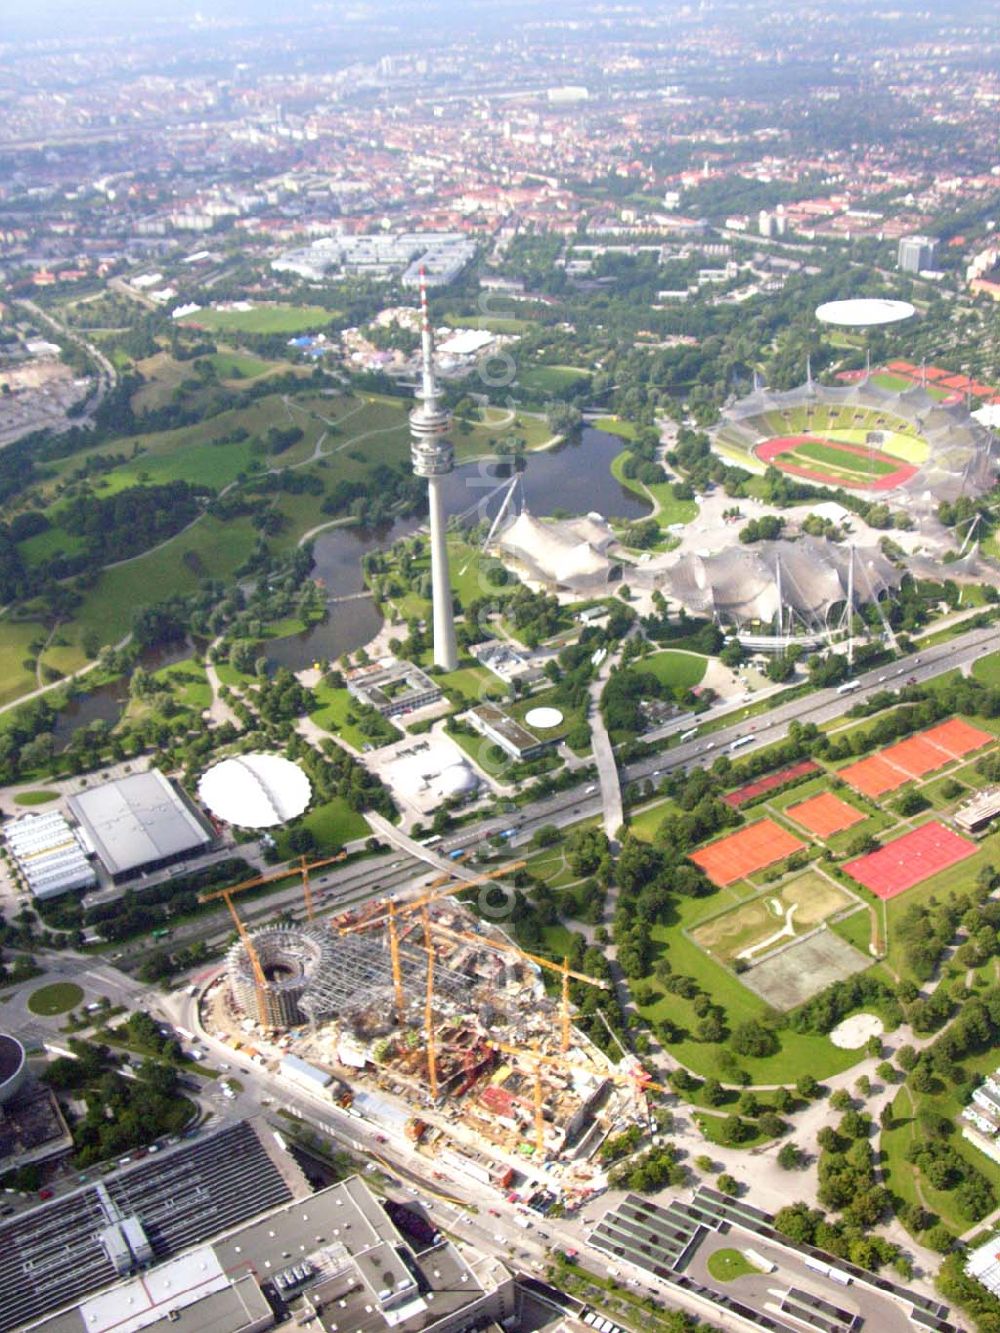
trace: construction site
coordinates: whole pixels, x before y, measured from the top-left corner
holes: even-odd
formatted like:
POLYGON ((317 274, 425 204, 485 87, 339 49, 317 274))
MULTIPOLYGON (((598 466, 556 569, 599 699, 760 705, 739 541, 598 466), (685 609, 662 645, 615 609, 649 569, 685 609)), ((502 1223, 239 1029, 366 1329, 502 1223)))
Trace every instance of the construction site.
POLYGON ((453 895, 513 873, 522 862, 483 875, 443 874, 413 899, 376 900, 322 922, 314 916, 305 862, 301 871, 308 918, 302 925, 244 928, 232 898, 244 886, 222 891, 239 932, 222 972, 201 997, 201 1021, 206 1030, 245 1057, 275 1069, 312 1093, 330 1099, 498 1188, 508 1188, 525 1167, 553 1173, 546 1178, 570 1205, 604 1186, 603 1174, 593 1159, 605 1137, 647 1117, 646 1092, 658 1089, 632 1060, 615 1064, 572 1024, 573 994, 580 986, 609 990, 609 982, 523 951, 498 928, 485 923, 453 895))

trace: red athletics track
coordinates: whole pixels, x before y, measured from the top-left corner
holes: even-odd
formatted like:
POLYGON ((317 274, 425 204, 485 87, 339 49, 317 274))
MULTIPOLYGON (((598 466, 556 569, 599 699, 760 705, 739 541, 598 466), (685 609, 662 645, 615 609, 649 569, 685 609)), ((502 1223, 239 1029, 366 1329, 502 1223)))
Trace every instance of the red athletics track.
POLYGON ((845 863, 844 869, 856 880, 882 900, 891 899, 922 881, 967 858, 977 850, 976 845, 935 820, 896 839, 877 851, 845 863))
POLYGON ((821 463, 814 468, 790 462, 783 462, 779 465, 785 472, 832 485, 841 485, 849 489, 890 490, 909 480, 919 470, 914 466, 900 461, 878 451, 869 451, 866 447, 813 435, 801 435, 793 437, 776 437, 765 441, 754 450, 756 457, 762 461, 770 462, 786 453, 792 452, 802 444, 819 443, 845 453, 866 458, 873 452, 882 461, 896 463, 896 470, 890 473, 864 480, 854 480, 836 477, 831 473, 821 471, 821 463))
POLYGON ((699 866, 715 884, 723 886, 734 882, 803 848, 804 844, 771 820, 763 819, 690 854, 689 859, 699 866))

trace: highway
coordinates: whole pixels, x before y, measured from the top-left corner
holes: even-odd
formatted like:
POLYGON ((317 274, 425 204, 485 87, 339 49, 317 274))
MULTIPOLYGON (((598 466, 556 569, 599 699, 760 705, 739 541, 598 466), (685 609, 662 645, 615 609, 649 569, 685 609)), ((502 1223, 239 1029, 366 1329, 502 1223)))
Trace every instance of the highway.
MULTIPOLYGON (((792 722, 823 724, 844 715, 850 708, 882 690, 895 689, 912 680, 919 684, 953 669, 969 666, 982 656, 1000 649, 1000 627, 992 626, 986 629, 972 630, 949 641, 856 676, 860 688, 848 694, 839 694, 834 687, 815 691, 747 720, 743 720, 621 767, 622 785, 710 763, 736 740, 750 735, 753 739, 739 751, 743 756, 785 737, 792 722)), ((514 845, 523 844, 538 827, 550 823, 560 827, 602 814, 602 802, 596 779, 585 784, 521 808, 514 814, 495 817, 466 827, 443 840, 436 850, 446 852, 457 848, 474 847, 493 834, 515 827, 514 845)), ((742 711, 744 706, 726 703, 694 718, 688 715, 671 724, 673 732, 685 732, 697 724, 700 729, 731 711, 742 711)))
MULTIPOLYGON (((696 720, 703 733, 684 743, 621 767, 622 785, 709 764, 737 739, 752 737, 739 751, 742 756, 785 737, 792 722, 822 724, 843 716, 855 704, 882 690, 897 688, 911 680, 921 683, 947 671, 968 666, 986 653, 1000 649, 1000 627, 969 631, 947 642, 858 675, 859 688, 845 695, 832 688, 819 690, 777 706, 770 711, 704 734, 703 727, 745 707, 727 702, 707 711, 696 720)), ((392 892, 404 894, 422 887, 428 874, 437 872, 450 851, 476 849, 495 835, 512 830, 507 846, 524 846, 538 828, 549 823, 561 828, 584 819, 602 817, 603 807, 598 781, 592 777, 574 787, 503 814, 481 819, 457 829, 420 857, 396 848, 342 868, 333 868, 311 880, 317 907, 322 913, 341 909, 392 892)), ((297 882, 286 889, 242 900, 240 913, 248 923, 272 916, 283 908, 302 916, 302 890, 297 882)), ((221 910, 185 923, 171 933, 170 947, 202 940, 210 943, 226 939, 232 929, 227 911, 221 910)), ((148 940, 136 939, 123 944, 111 957, 123 969, 137 964, 148 953, 148 940)), ((696 721, 688 714, 668 724, 674 733, 689 731, 696 721)))

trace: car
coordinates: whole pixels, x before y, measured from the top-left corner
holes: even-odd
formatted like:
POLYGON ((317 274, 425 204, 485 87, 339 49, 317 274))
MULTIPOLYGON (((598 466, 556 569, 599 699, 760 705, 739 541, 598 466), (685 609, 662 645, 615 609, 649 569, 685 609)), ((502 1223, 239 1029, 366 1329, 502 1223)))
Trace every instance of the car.
POLYGON ((489 1208, 488 1210, 489 1214, 495 1217, 500 1217, 501 1215, 500 1211, 494 1208, 489 1208))
POLYGON ((907 685, 912 685, 917 683, 917 679, 916 676, 910 676, 907 680, 907 685))
POLYGON ((878 677, 878 682, 876 683, 883 683, 886 679, 886 675, 882 675, 878 677))
POLYGON ((40 1200, 47 1200, 52 1198, 54 1193, 52 1189, 48 1187, 45 1187, 38 1192, 38 1196, 40 1200))
POLYGON ((384 1144, 388 1142, 387 1136, 379 1134, 375 1136, 375 1142, 380 1144, 384 1144))

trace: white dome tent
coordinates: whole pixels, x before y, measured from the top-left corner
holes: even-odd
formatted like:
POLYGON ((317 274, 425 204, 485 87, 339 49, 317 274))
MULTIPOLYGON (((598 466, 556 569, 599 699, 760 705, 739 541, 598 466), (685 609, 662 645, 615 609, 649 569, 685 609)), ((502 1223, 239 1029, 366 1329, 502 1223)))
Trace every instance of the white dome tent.
POLYGON ((310 780, 298 765, 281 756, 263 753, 250 753, 226 758, 206 771, 198 785, 199 799, 216 818, 239 827, 254 829, 264 829, 287 823, 302 813, 309 804, 312 793, 310 780))

